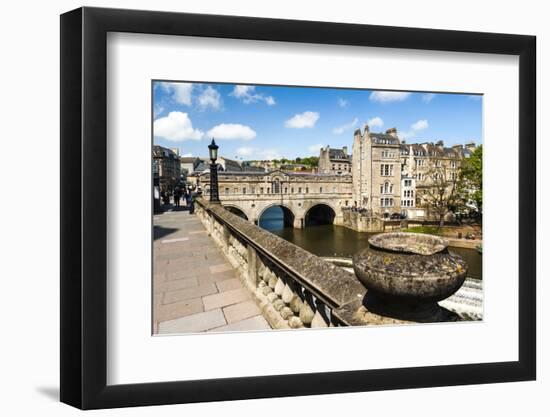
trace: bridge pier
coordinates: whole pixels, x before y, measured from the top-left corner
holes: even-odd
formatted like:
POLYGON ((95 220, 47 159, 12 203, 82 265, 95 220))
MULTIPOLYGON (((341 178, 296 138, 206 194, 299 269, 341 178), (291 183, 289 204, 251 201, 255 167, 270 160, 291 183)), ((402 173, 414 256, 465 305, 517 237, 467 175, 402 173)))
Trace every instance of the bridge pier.
POLYGON ((301 218, 296 217, 294 220, 293 225, 294 228, 303 229, 304 227, 304 219, 303 217, 301 218))

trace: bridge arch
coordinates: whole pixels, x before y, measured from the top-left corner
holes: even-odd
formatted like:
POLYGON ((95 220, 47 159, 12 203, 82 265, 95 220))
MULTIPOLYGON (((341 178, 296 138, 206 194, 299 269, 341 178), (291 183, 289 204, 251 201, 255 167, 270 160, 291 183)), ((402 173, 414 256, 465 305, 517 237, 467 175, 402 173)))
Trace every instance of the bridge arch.
POLYGON ((258 223, 261 227, 270 228, 266 225, 267 220, 265 215, 267 214, 268 210, 273 209, 278 207, 282 211, 283 223, 285 227, 293 227, 296 216, 294 212, 291 208, 286 205, 279 203, 273 203, 263 208, 258 216, 258 223))
POLYGON ((328 204, 324 203, 318 203, 313 205, 309 208, 305 214, 304 219, 304 227, 310 226, 328 224, 334 224, 336 216, 336 210, 328 204))
POLYGON ((235 205, 228 205, 224 204, 223 207, 228 211, 248 221, 249 219, 248 215, 245 212, 242 208, 235 205))

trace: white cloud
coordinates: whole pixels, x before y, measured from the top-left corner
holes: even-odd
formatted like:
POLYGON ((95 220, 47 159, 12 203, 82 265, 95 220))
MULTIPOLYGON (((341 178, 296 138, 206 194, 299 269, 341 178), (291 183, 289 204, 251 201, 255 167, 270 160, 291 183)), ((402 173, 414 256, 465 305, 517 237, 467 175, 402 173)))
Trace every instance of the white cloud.
POLYGON ((207 132, 208 137, 212 137, 216 139, 223 140, 253 140, 256 136, 256 132, 248 126, 239 124, 226 123, 222 123, 214 127, 207 132))
POLYGON ((237 156, 244 157, 250 157, 254 152, 254 148, 252 147, 241 147, 236 150, 236 152, 237 156))
POLYGON ((422 101, 426 103, 430 103, 435 97, 436 95, 433 93, 427 93, 422 95, 422 101))
POLYGON ((411 125, 411 129, 415 131, 418 131, 423 130, 429 127, 428 121, 424 119, 420 120, 418 120, 418 121, 411 125))
POLYGON ((177 103, 189 106, 192 104, 192 91, 194 87, 192 83, 181 83, 165 82, 159 83, 163 89, 171 95, 171 96, 177 103))
POLYGON ((311 152, 317 153, 317 155, 322 147, 323 149, 324 145, 320 143, 318 144, 312 145, 308 147, 308 151, 311 152))
POLYGON ((153 128, 155 137, 163 138, 170 141, 199 140, 204 136, 202 131, 193 128, 192 123, 187 113, 174 111, 165 116, 155 120, 153 128))
POLYGON ((339 98, 338 101, 338 106, 344 108, 348 106, 349 105, 349 101, 341 98, 339 98))
POLYGON ((197 98, 198 105, 203 111, 209 107, 215 109, 219 109, 222 103, 221 96, 218 91, 210 86, 206 87, 197 98))
POLYGON ((260 93, 256 92, 255 86, 241 85, 236 85, 230 95, 242 100, 246 104, 254 103, 260 101, 264 101, 267 105, 271 106, 276 104, 275 99, 271 96, 266 96, 260 93))
POLYGON ((277 159, 281 159, 281 153, 276 149, 264 149, 260 151, 259 156, 260 154, 260 159, 269 160, 277 159))
POLYGON ((237 157, 245 159, 267 160, 276 159, 281 159, 281 154, 279 150, 275 149, 267 149, 252 147, 245 146, 237 149, 236 152, 237 157))
POLYGON ((428 121, 424 119, 421 119, 411 125, 409 131, 406 131, 399 134, 400 138, 405 139, 410 138, 416 136, 416 133, 423 130, 428 129, 429 125, 428 121))
POLYGON ((230 94, 238 98, 244 98, 248 96, 253 92, 255 88, 254 86, 240 85, 236 85, 233 90, 234 91, 230 94))
POLYGON ((403 101, 407 99, 412 93, 406 92, 384 91, 375 91, 370 94, 369 99, 373 101, 384 103, 398 101, 403 101))
POLYGON ((316 123, 320 116, 318 112, 307 111, 300 114, 297 114, 291 118, 285 121, 285 127, 290 128, 309 128, 314 127, 316 123))
POLYGON ((381 128, 384 124, 383 120, 379 117, 373 117, 367 121, 367 126, 368 124, 369 128, 381 128))
POLYGON ((336 134, 341 134, 348 130, 352 129, 353 128, 357 125, 358 121, 358 118, 354 118, 352 122, 342 125, 333 129, 333 133, 336 134))

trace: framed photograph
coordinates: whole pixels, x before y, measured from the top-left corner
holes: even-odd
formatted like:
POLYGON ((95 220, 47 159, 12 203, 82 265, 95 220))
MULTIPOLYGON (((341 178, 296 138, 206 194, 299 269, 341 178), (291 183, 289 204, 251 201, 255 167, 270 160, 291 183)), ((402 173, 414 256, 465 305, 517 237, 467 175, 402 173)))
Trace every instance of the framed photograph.
POLYGON ((534 380, 536 376, 536 220, 535 37, 530 36, 242 17, 92 8, 81 8, 61 15, 61 401, 85 409, 534 380))

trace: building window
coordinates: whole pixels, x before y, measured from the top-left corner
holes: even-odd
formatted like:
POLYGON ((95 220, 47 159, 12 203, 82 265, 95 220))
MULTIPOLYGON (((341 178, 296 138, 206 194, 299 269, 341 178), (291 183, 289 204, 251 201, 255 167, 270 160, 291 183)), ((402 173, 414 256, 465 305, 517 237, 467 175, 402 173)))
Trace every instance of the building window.
POLYGON ((288 187, 285 187, 284 189, 284 193, 287 194, 288 192, 288 187))
POLYGON ((416 165, 417 167, 421 166, 425 166, 425 160, 421 159, 416 159, 416 165))
POLYGON ((302 189, 300 186, 298 189, 298 193, 301 194, 302 193, 302 189))
POLYGON ((309 186, 308 188, 307 186, 305 190, 306 194, 309 193, 309 186))
POLYGON ((224 194, 229 194, 229 188, 226 187, 224 192, 226 193, 224 194))
POLYGON ((264 192, 264 188, 262 187, 260 187, 260 194, 263 194, 264 192))
POLYGON ((451 161, 451 168, 456 168, 456 161, 451 161))
POLYGON ((393 184, 390 183, 386 181, 385 183, 380 186, 380 193, 383 194, 392 194, 393 192, 393 184))
POLYGON ((412 180, 408 179, 404 180, 404 184, 407 188, 408 187, 412 186, 412 180))
POLYGON ((242 194, 246 194, 246 187, 243 187, 242 192, 242 194))
POLYGON ((234 188, 234 193, 237 194, 238 194, 238 189, 236 188, 234 188))
POLYGON ((381 164, 380 175, 383 176, 393 176, 393 165, 391 164, 381 164))
POLYGON ((291 187, 291 192, 293 195, 294 191, 294 187, 291 187))
POLYGON ((320 187, 320 191, 318 192, 322 193, 323 191, 323 187, 320 187))

